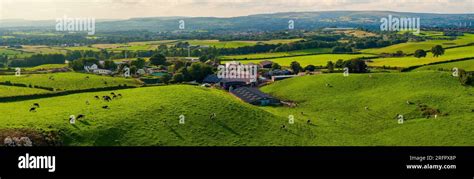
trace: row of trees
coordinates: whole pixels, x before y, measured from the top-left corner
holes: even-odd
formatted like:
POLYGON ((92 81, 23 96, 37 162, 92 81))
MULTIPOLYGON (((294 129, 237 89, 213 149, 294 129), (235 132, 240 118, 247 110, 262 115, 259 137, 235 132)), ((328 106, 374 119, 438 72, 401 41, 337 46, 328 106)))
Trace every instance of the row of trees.
POLYGON ((9 66, 18 67, 29 67, 41 65, 46 64, 64 64, 66 59, 64 55, 60 54, 35 54, 37 55, 33 55, 24 59, 15 59, 10 62, 9 66))

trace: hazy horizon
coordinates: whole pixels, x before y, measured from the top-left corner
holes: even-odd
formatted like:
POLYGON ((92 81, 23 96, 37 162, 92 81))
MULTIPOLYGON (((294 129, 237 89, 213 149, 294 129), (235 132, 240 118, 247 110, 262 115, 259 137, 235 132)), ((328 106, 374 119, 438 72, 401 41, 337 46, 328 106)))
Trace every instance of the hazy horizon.
POLYGON ((73 17, 93 17, 97 19, 123 19, 153 17, 171 17, 175 16, 192 17, 234 17, 261 14, 268 14, 290 12, 347 11, 388 11, 421 13, 454 14, 472 14, 474 11, 474 0, 362 0, 323 0, 319 1, 307 0, 294 0, 290 2, 286 0, 275 0, 266 2, 254 0, 72 0, 67 2, 58 0, 0 0, 0 19, 46 20, 53 20, 64 16, 73 17))

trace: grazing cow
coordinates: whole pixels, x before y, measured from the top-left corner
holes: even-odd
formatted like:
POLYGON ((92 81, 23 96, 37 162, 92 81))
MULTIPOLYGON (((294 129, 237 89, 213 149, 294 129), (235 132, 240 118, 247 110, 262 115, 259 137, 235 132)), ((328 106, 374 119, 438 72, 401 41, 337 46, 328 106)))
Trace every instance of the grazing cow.
POLYGON ((109 109, 109 106, 102 106, 103 109, 109 109))
POLYGON ((285 129, 287 127, 284 125, 282 125, 280 129, 285 129))
POLYGON ((117 95, 113 92, 109 93, 112 95, 117 95))
POLYGON ((95 96, 94 98, 98 100, 99 98, 100 100, 99 96, 95 96))
POLYGON ((121 98, 123 96, 121 94, 117 94, 119 95, 117 96, 121 98))
POLYGON ((104 81, 104 84, 107 85, 107 83, 108 82, 104 81))
POLYGON ((367 106, 365 106, 365 110, 369 110, 369 107, 367 106))
POLYGON ((103 96, 103 99, 108 102, 112 100, 109 96, 103 96))
POLYGON ((33 108, 30 108, 29 112, 36 112, 36 107, 31 107, 33 108))
POLYGON ((84 77, 87 79, 89 79, 89 76, 84 77))
POLYGON ((307 120, 307 124, 311 124, 311 120, 307 120))
POLYGON ((80 118, 85 118, 85 115, 81 114, 79 114, 77 118, 77 120, 82 119, 80 118))
POLYGON ((326 84, 326 87, 332 87, 332 85, 328 84, 326 84))
POLYGON ((32 105, 38 108, 40 108, 40 107, 39 103, 35 103, 32 105))

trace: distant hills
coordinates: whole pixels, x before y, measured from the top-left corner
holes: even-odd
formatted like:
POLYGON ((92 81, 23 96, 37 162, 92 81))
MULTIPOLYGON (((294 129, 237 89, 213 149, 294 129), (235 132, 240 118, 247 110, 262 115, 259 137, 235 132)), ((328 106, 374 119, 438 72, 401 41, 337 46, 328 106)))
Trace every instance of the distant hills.
MULTIPOLYGON (((154 32, 175 31, 179 30, 179 20, 185 20, 185 30, 220 31, 271 31, 284 30, 288 29, 288 20, 295 20, 295 29, 311 30, 326 27, 361 27, 369 29, 378 29, 380 25, 380 19, 391 15, 395 17, 420 17, 422 27, 451 27, 458 26, 460 23, 474 26, 474 14, 445 14, 423 13, 396 12, 384 11, 323 11, 321 12, 292 12, 268 14, 261 14, 228 18, 206 17, 163 17, 135 18, 124 20, 96 20, 96 32, 123 31, 127 31, 146 30, 154 32)), ((20 20, 0 20, 0 29, 6 29, 18 28, 22 29, 33 28, 49 29, 54 30, 55 20, 38 21, 20 20)))

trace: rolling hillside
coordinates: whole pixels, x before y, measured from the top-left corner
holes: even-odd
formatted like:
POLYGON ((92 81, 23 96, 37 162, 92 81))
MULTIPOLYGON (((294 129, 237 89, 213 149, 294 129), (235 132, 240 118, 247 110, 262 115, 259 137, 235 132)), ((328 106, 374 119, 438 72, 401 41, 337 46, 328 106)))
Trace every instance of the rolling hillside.
POLYGON ((470 111, 474 108, 474 88, 461 86, 458 80, 446 72, 412 72, 408 73, 378 74, 355 74, 345 77, 341 74, 318 75, 301 77, 280 81, 263 88, 263 91, 284 99, 294 101, 299 105, 295 108, 267 107, 263 109, 283 117, 294 115, 296 121, 303 124, 310 118, 315 126, 313 130, 317 136, 315 140, 307 140, 304 145, 332 145, 336 146, 343 145, 390 145, 429 146, 474 145, 474 138, 471 134, 474 127, 474 113, 470 111), (440 110, 436 120, 433 115, 427 120, 418 104, 427 106, 424 112, 440 110), (404 124, 398 124, 397 114, 402 114, 405 119, 404 124), (326 87, 328 83, 331 87, 326 87))
POLYGON ((201 87, 177 85, 173 86, 153 87, 113 91, 124 96, 109 102, 94 99, 95 95, 107 95, 111 92, 85 93, 27 101, 7 103, 0 103, 0 129, 24 128, 39 131, 59 131, 64 145, 95 146, 119 146, 124 145, 131 146, 212 146, 216 145, 223 146, 286 145, 298 145, 298 139, 293 135, 280 130, 280 122, 285 120, 241 101, 225 92, 201 87), (84 120, 76 121, 75 125, 69 124, 69 115, 86 115, 84 120), (38 103, 42 106, 35 112, 27 112, 33 103, 38 103), (180 115, 185 115, 185 124, 179 124, 180 115), (210 116, 216 112, 216 118, 211 121, 210 116), (105 104, 110 109, 102 109, 105 104), (85 104, 87 99, 91 105, 85 104))

